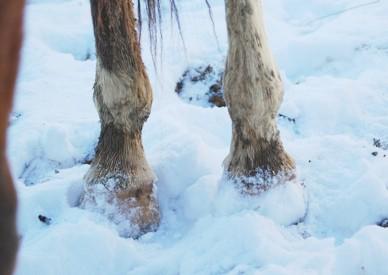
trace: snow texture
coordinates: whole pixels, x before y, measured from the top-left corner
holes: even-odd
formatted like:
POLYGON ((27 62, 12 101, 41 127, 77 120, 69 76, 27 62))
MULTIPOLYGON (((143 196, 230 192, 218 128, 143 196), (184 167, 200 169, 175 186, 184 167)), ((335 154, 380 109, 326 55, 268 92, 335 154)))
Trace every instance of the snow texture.
POLYGON ((295 119, 295 123, 279 118, 281 134, 287 150, 296 160, 299 181, 304 183, 304 190, 298 185, 280 186, 259 197, 243 197, 233 187, 222 180, 222 162, 228 152, 231 136, 231 124, 226 108, 205 108, 182 101, 173 90, 186 68, 210 64, 220 64, 226 55, 227 45, 223 0, 211 0, 219 46, 214 36, 205 0, 183 0, 178 3, 186 51, 178 34, 176 25, 170 24, 168 3, 162 7, 165 16, 163 50, 156 73, 153 66, 146 31, 142 37, 143 56, 154 91, 154 103, 151 116, 144 129, 144 145, 147 157, 158 179, 158 193, 163 217, 159 231, 145 235, 137 240, 119 237, 118 228, 103 216, 77 207, 83 188, 83 177, 87 170, 99 135, 99 120, 91 97, 95 71, 95 52, 89 4, 87 0, 29 0, 26 7, 25 36, 15 105, 8 136, 8 153, 19 196, 18 228, 21 240, 16 275, 214 274, 296 274, 381 275, 388 274, 388 230, 375 225, 388 216, 388 153, 384 144, 388 143, 388 1, 358 0, 264 0, 264 8, 267 33, 285 83, 285 97, 280 113, 295 119), (47 217, 49 222, 41 223, 39 215, 47 217))

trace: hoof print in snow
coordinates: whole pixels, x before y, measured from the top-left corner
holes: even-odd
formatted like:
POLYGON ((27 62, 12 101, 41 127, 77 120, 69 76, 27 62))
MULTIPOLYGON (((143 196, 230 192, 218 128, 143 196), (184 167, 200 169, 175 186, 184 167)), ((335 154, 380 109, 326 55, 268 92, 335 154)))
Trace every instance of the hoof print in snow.
POLYGON ((175 92, 185 101, 197 105, 204 107, 224 107, 226 106, 223 94, 222 83, 223 68, 219 68, 212 65, 208 65, 206 66, 202 66, 190 68, 185 71, 176 85, 175 92))
POLYGON ((43 215, 39 215, 38 217, 39 221, 47 225, 50 225, 52 221, 52 219, 47 217, 43 215))

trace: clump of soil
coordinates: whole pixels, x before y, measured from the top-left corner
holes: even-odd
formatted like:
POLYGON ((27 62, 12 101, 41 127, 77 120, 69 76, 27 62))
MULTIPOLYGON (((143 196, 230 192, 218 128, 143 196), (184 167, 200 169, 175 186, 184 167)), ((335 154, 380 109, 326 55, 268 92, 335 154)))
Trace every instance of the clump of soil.
MULTIPOLYGON (((224 97, 223 84, 223 67, 217 67, 209 64, 209 65, 188 68, 182 75, 176 85, 175 91, 181 99, 189 103, 202 106, 203 107, 225 107, 226 105, 224 97)), ((283 114, 279 114, 279 118, 292 124, 296 124, 296 119, 283 114)))
POLYGON ((211 65, 206 66, 201 66, 187 69, 182 75, 180 79, 176 85, 175 91, 183 100, 188 101, 192 103, 196 103, 205 107, 226 107, 225 101, 223 96, 222 79, 223 73, 221 69, 216 69, 211 65))
POLYGON ((226 105, 223 94, 222 84, 220 80, 219 82, 210 86, 209 91, 210 95, 209 98, 209 102, 215 106, 218 107, 225 107, 226 105))
POLYGON ((377 224, 377 225, 384 228, 388 228, 388 219, 384 219, 377 224))
POLYGON ((378 138, 373 138, 373 145, 377 148, 384 150, 388 150, 388 143, 378 138))

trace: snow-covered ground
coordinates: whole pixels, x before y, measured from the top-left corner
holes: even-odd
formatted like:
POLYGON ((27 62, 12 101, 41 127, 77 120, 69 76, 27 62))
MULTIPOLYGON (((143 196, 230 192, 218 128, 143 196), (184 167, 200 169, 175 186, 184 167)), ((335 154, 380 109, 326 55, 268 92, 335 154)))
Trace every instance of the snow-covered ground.
POLYGON ((88 0, 29 0, 26 10, 26 33, 21 70, 18 81, 16 102, 10 126, 8 153, 19 196, 19 210, 18 223, 21 240, 17 269, 17 275, 49 275, 194 274, 296 274, 381 275, 388 274, 388 230, 374 225, 388 216, 388 139, 388 0, 264 0, 266 24, 272 48, 282 72, 285 84, 285 98, 280 113, 295 119, 295 123, 279 118, 281 134, 286 147, 297 163, 299 180, 304 183, 308 214, 302 223, 290 225, 304 210, 298 190, 291 186, 281 187, 258 198, 242 198, 228 185, 222 182, 222 161, 228 152, 231 135, 231 125, 226 108, 204 108, 185 103, 174 92, 176 83, 187 67, 218 63, 224 58, 227 49, 223 0, 211 0, 219 42, 217 46, 204 0, 190 0, 178 1, 186 47, 185 51, 174 24, 170 24, 167 5, 165 9, 163 65, 155 73, 149 51, 147 36, 143 35, 143 55, 154 89, 154 103, 151 116, 144 129, 144 144, 147 157, 158 178, 158 190, 162 213, 162 224, 157 232, 147 234, 138 240, 120 238, 114 225, 100 215, 75 207, 82 188, 82 179, 88 167, 99 133, 98 117, 92 101, 92 89, 95 72, 95 52, 88 0), (52 219, 49 226, 38 220, 40 214, 52 219))

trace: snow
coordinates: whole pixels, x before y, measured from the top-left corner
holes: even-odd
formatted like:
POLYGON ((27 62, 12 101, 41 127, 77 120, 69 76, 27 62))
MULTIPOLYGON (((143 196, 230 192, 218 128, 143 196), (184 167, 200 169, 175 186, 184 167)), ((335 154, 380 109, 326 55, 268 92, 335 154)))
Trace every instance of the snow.
POLYGON ((91 98, 95 71, 95 52, 88 0, 32 0, 26 6, 25 38, 15 104, 9 134, 8 154, 19 197, 18 227, 21 240, 16 275, 80 274, 298 274, 388 274, 388 231, 375 225, 388 216, 388 154, 383 146, 374 146, 374 138, 384 144, 388 143, 388 64, 388 1, 264 0, 267 33, 285 83, 285 98, 280 112, 295 119, 295 124, 279 118, 281 134, 287 150, 296 160, 299 180, 306 188, 295 185, 280 186, 259 197, 244 197, 223 180, 221 164, 230 149, 231 125, 226 108, 205 108, 188 104, 174 93, 176 83, 187 68, 199 65, 219 64, 227 49, 223 1, 211 0, 219 45, 214 36, 204 0, 179 0, 180 16, 186 48, 185 52, 175 25, 170 23, 167 3, 162 7, 165 15, 162 65, 154 71, 146 31, 143 36, 143 56, 154 90, 154 102, 151 116, 144 129, 143 138, 146 155, 158 179, 158 193, 162 215, 161 225, 157 232, 147 234, 138 240, 120 237, 116 226, 102 215, 76 207, 82 192, 83 179, 99 135, 99 121, 91 98), (39 222, 38 214, 51 218, 51 225, 39 222))

